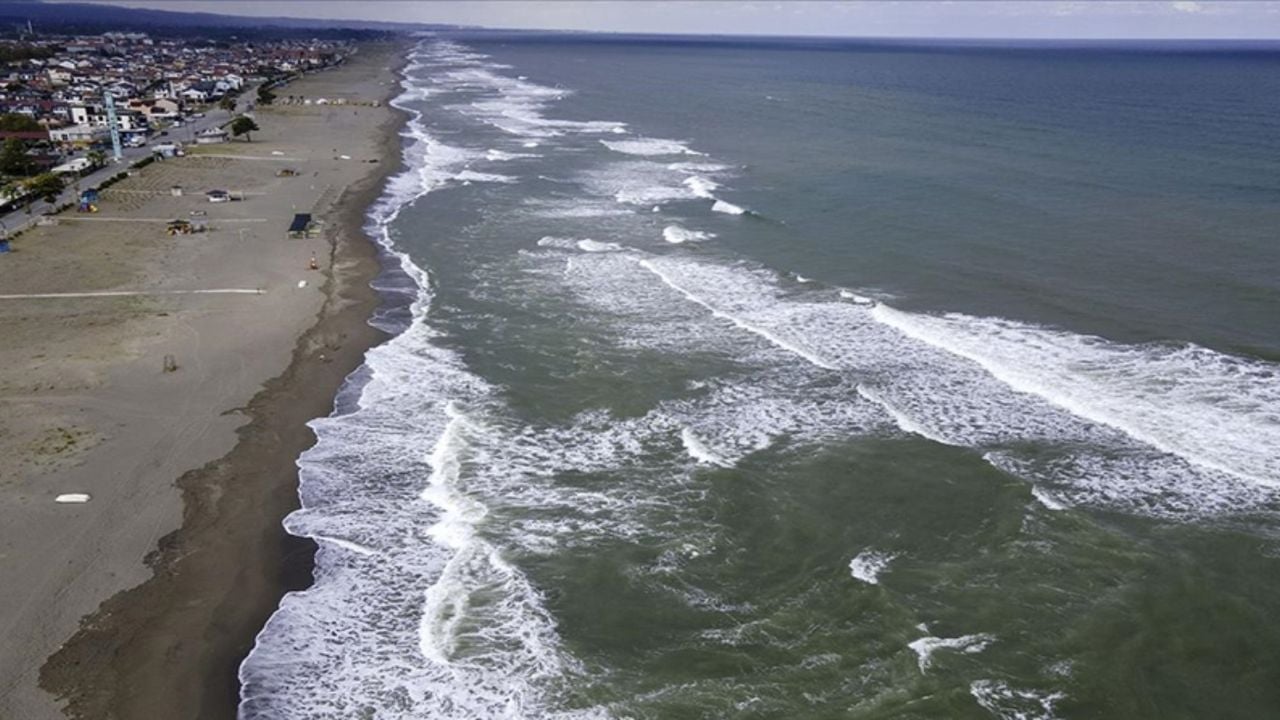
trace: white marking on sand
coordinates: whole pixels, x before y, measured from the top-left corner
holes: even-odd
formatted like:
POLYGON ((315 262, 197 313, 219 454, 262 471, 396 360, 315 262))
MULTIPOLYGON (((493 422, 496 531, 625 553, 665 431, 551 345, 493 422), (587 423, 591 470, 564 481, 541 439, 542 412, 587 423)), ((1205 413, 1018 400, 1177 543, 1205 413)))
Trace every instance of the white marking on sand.
POLYGON ((217 158, 243 160, 278 161, 301 162, 305 162, 307 158, 284 156, 261 156, 207 153, 194 153, 183 156, 187 158, 217 158))
MULTIPOLYGON (((60 219, 64 221, 87 222, 132 222, 155 223, 171 223, 176 218, 136 218, 114 217, 69 217, 60 219)), ((214 222, 221 223, 263 223, 268 222, 268 218, 217 218, 214 222)))
POLYGON ((78 504, 88 502, 91 498, 89 494, 83 493, 69 493, 58 495, 54 501, 55 503, 70 504, 78 504))
POLYGON ((0 295, 0 300, 78 298, 143 296, 156 295, 190 295, 213 294, 248 294, 257 295, 266 294, 264 289, 225 288, 221 289, 172 290, 106 291, 74 293, 16 294, 8 294, 0 295))

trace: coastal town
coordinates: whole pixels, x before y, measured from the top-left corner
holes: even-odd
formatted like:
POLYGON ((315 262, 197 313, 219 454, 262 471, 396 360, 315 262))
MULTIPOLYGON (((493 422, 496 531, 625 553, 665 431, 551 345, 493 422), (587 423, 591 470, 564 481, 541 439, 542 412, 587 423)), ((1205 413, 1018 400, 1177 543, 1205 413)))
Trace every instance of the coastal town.
POLYGON ((113 161, 179 154, 184 144, 217 144, 252 131, 253 123, 237 122, 242 115, 251 120, 254 106, 275 101, 271 88, 301 74, 339 64, 352 52, 352 44, 342 40, 290 39, 241 41, 152 36, 144 32, 108 32, 96 35, 43 35, 28 24, 16 39, 0 41, 0 213, 21 208, 33 213, 54 208, 62 189, 113 161), (44 207, 31 207, 45 199, 44 207))

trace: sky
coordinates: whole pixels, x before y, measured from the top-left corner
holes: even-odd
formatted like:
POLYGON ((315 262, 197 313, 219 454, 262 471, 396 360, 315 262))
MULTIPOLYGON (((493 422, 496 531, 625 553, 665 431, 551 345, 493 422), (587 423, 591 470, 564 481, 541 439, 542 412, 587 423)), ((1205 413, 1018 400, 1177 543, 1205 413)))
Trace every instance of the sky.
POLYGON ((1104 39, 1127 38, 1280 39, 1280 0, 846 0, 785 0, 780 2, 745 0, 91 0, 114 5, 243 15, 429 22, 504 28, 711 34, 817 35, 829 36, 1104 39))

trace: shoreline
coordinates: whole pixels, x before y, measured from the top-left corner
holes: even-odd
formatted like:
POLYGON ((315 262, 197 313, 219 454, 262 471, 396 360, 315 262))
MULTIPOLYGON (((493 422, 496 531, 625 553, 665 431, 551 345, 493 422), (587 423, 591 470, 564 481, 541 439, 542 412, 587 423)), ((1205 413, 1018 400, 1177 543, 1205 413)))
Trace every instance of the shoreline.
POLYGON ((87 718, 234 717, 239 701, 238 667, 285 593, 310 586, 315 542, 285 533, 282 518, 298 507, 296 458, 316 441, 307 422, 332 413, 335 396, 349 375, 362 364, 366 351, 389 337, 368 322, 382 302, 371 282, 382 272, 382 247, 365 233, 367 210, 381 195, 387 179, 402 168, 401 130, 406 116, 387 102, 400 93, 399 72, 407 61, 408 40, 396 39, 389 55, 393 84, 382 101, 392 115, 376 128, 379 169, 346 188, 334 203, 328 237, 329 267, 323 287, 324 301, 316 320, 296 341, 287 370, 263 385, 241 412, 249 421, 237 429, 235 447, 221 458, 184 474, 175 482, 182 495, 182 526, 165 536, 144 561, 153 575, 141 584, 113 595, 81 623, 80 630, 40 668, 40 687, 64 700, 66 716, 87 718))

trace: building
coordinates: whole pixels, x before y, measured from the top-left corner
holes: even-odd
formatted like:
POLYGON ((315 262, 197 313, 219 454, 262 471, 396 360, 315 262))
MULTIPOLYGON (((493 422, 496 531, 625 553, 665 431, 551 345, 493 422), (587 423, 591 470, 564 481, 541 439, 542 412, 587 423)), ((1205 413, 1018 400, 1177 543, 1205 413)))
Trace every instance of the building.
MULTIPOLYGON (((108 127, 108 117, 104 105, 93 103, 86 103, 70 106, 71 123, 78 125, 86 125, 98 127, 108 127)), ((120 130, 127 131, 146 128, 146 119, 141 114, 124 110, 117 110, 116 115, 120 130)))
POLYGON ((176 143, 169 142, 167 143, 154 143, 150 147, 154 154, 158 155, 163 158, 170 158, 184 155, 181 145, 176 143))
POLYGON ((75 125, 62 128, 53 128, 48 131, 48 136, 51 141, 55 142, 75 144, 87 144, 106 140, 109 136, 109 129, 104 126, 75 125))
POLYGON ((129 101, 127 106, 128 110, 142 115, 152 120, 167 120, 180 117, 182 110, 181 104, 175 100, 164 98, 136 98, 129 101))
POLYGON ((196 144, 205 145, 223 143, 227 141, 229 136, 227 130, 217 127, 210 127, 200 131, 196 135, 196 144))

